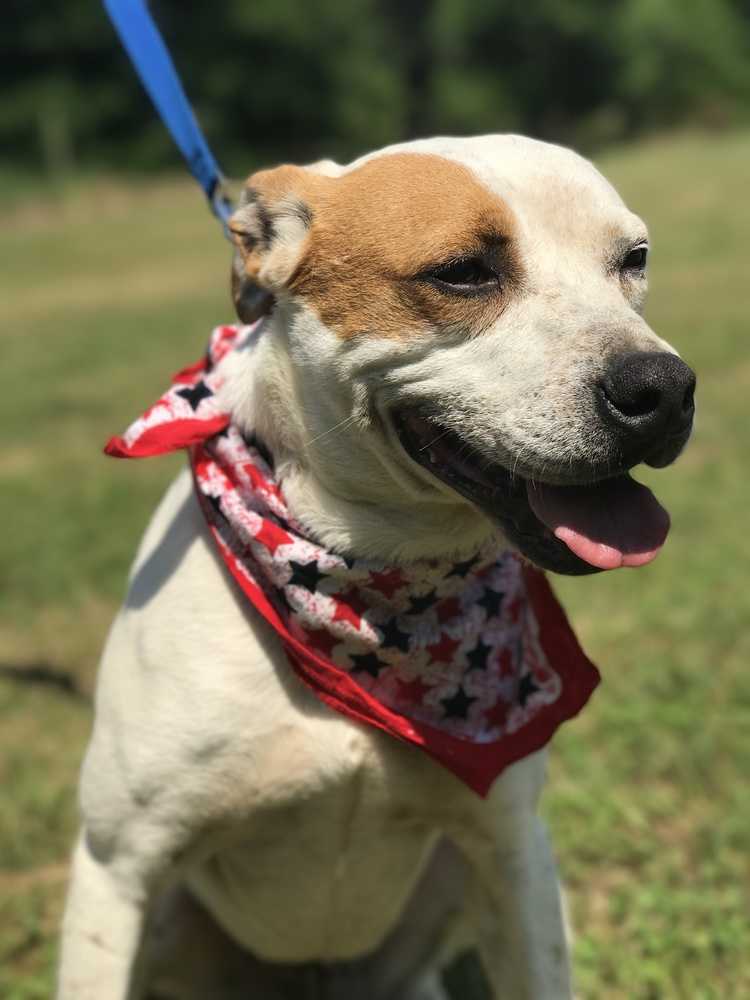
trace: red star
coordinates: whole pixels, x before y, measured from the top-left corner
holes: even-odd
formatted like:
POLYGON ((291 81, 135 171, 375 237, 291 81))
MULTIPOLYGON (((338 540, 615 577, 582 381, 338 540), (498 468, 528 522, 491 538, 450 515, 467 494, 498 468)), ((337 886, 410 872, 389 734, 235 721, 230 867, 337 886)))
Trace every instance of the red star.
POLYGON ((487 721, 489 728, 493 728, 497 726, 502 726, 506 723, 509 707, 508 703, 500 700, 492 707, 483 713, 483 717, 487 721))
POLYGON ((261 528, 254 537, 269 550, 271 554, 275 554, 277 548, 282 545, 291 543, 293 540, 291 536, 281 528, 269 520, 264 519, 261 528))
POLYGON ((395 569, 381 572, 372 572, 370 575, 370 585, 375 589, 382 593, 388 598, 392 597, 395 592, 403 586, 404 582, 400 570, 395 569))
POLYGON ((336 637, 332 636, 327 630, 323 629, 317 630, 305 630, 305 636, 306 642, 311 648, 315 652, 329 657, 333 648, 339 641, 336 637))
POLYGON ((210 469, 211 461, 206 455, 204 451, 199 450, 194 461, 194 468, 196 477, 200 480, 206 477, 210 469))
POLYGON ((355 629, 359 629, 361 622, 361 615, 366 606, 355 595, 351 594, 342 599, 337 595, 332 595, 336 603, 336 607, 333 616, 332 621, 345 621, 350 623, 355 629))
POLYGON ((279 490, 276 485, 268 481, 253 463, 244 463, 242 467, 254 490, 259 490, 279 495, 279 490))
POLYGON ((439 603, 437 609, 437 616, 441 624, 457 616, 461 613, 461 607, 458 598, 452 597, 444 600, 439 603))
POLYGON ((459 645, 461 641, 450 638, 448 635, 444 634, 438 643, 427 646, 426 648, 432 659, 437 662, 450 662, 456 649, 459 645))
POLYGON ((423 681, 418 677, 411 681, 404 681, 397 679, 399 698, 413 704, 421 704, 426 693, 430 690, 430 686, 423 683, 423 681))

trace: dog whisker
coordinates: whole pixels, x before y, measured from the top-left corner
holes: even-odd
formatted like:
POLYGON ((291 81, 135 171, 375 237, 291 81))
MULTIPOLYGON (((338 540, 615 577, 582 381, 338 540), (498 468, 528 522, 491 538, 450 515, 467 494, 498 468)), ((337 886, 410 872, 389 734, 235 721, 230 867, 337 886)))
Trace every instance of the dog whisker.
POLYGON ((424 445, 420 447, 419 451, 423 451, 427 450, 440 440, 447 434, 450 432, 450 428, 446 428, 433 439, 424 445))
POLYGON ((305 447, 308 448, 315 443, 337 431, 342 431, 358 419, 356 414, 351 414, 320 434, 309 440, 305 443, 305 447))

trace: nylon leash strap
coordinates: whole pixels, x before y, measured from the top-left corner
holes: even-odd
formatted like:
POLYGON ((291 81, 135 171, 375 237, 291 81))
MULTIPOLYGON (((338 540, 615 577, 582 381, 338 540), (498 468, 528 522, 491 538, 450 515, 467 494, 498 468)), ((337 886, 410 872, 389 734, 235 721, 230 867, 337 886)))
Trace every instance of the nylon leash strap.
POLYGON ((207 143, 193 112, 165 43, 148 10, 145 0, 103 0, 103 4, 138 75, 164 123, 182 154, 191 172, 203 189, 212 211, 223 224, 225 235, 228 235, 228 221, 232 208, 224 177, 207 143))

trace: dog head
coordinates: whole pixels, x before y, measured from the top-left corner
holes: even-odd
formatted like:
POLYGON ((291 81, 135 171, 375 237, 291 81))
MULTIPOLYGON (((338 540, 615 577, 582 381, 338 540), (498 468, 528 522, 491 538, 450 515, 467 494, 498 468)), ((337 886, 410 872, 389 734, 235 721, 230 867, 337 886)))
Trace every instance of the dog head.
POLYGON ((692 427, 694 375, 668 344, 658 338, 641 316, 646 289, 647 230, 592 165, 569 150, 516 136, 489 136, 467 139, 431 139, 388 148, 342 168, 327 161, 308 168, 285 166, 251 175, 230 225, 236 247, 232 292, 240 317, 247 322, 273 306, 273 335, 281 348, 306 439, 293 445, 333 491, 355 501, 411 507, 416 531, 432 505, 448 505, 461 515, 477 510, 535 563, 560 572, 579 573, 649 562, 664 541, 669 518, 650 493, 627 475, 636 463, 665 466, 681 452, 692 427))

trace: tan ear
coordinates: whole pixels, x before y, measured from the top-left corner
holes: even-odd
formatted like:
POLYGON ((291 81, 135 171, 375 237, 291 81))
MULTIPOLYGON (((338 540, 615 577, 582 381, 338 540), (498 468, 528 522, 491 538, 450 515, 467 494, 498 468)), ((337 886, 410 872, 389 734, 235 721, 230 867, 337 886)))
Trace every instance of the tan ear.
POLYGON ((320 186, 329 183, 326 179, 335 165, 328 160, 308 168, 286 165, 252 174, 244 186, 239 206, 229 220, 229 229, 236 249, 232 270, 232 294, 239 317, 245 322, 251 322, 270 309, 274 298, 286 285, 294 273, 309 235, 315 212, 313 205, 318 199, 320 186))

